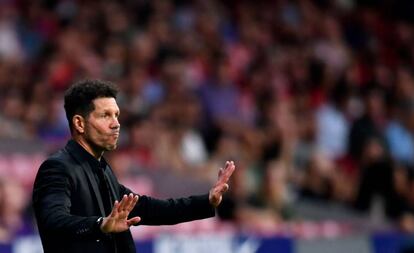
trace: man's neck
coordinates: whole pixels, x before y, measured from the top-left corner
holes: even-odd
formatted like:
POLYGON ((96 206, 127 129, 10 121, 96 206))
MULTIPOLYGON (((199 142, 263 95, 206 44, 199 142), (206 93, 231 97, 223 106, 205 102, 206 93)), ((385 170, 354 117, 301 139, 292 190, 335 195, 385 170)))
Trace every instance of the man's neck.
POLYGON ((82 138, 78 138, 74 137, 73 139, 80 145, 89 153, 99 161, 100 161, 102 156, 104 152, 102 151, 97 151, 97 150, 92 148, 91 145, 82 138))

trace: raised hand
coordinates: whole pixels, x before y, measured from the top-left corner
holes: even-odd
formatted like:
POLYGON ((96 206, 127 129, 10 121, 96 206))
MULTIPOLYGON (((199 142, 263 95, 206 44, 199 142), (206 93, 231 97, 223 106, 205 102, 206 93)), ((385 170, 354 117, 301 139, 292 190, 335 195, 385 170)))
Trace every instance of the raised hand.
POLYGON ((128 219, 129 214, 132 210, 138 201, 139 197, 138 194, 134 196, 131 192, 128 196, 124 195, 120 202, 119 201, 115 201, 113 208, 111 212, 108 216, 103 219, 100 229, 105 233, 116 233, 126 231, 129 227, 138 223, 141 219, 139 216, 128 219))
POLYGON ((223 193, 227 191, 229 187, 228 182, 228 181, 235 169, 235 166, 233 161, 227 161, 224 168, 220 168, 218 175, 218 179, 214 186, 212 188, 209 193, 209 198, 210 204, 216 207, 221 203, 223 193))

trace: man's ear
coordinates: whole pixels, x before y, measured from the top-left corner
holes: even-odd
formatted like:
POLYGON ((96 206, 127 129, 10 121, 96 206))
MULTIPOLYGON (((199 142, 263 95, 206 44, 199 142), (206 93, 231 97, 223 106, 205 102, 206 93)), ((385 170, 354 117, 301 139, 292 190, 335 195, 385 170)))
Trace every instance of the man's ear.
POLYGON ((79 134, 83 134, 85 131, 85 120, 83 116, 76 114, 78 115, 74 115, 72 119, 72 122, 74 130, 79 134))

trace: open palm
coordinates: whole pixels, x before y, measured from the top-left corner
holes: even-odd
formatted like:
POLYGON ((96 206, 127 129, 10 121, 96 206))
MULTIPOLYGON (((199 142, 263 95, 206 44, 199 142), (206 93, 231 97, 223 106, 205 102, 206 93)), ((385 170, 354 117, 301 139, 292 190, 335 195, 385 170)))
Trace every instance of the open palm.
POLYGON ((226 161, 224 169, 220 168, 218 175, 218 179, 214 186, 212 188, 209 193, 209 198, 210 204, 211 204, 215 207, 216 207, 221 203, 222 199, 222 195, 227 191, 229 187, 228 182, 231 176, 235 169, 235 166, 233 161, 226 161))
POLYGON ((128 219, 129 214, 132 210, 138 201, 139 197, 136 194, 135 197, 132 193, 128 195, 124 195, 121 201, 115 201, 114 206, 110 214, 106 217, 104 219, 101 225, 101 230, 105 233, 116 233, 126 231, 129 227, 138 223, 141 219, 139 216, 128 219))

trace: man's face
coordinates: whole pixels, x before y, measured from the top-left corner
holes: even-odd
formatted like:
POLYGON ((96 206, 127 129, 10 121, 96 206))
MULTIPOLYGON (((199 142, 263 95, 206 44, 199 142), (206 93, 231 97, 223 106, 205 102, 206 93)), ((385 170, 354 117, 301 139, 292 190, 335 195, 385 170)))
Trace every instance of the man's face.
POLYGON ((117 141, 119 137, 120 125, 118 119, 120 112, 115 99, 113 98, 98 98, 93 101, 95 108, 88 116, 85 120, 85 129, 84 138, 93 149, 98 150, 107 151, 115 149, 117 144, 117 141))

